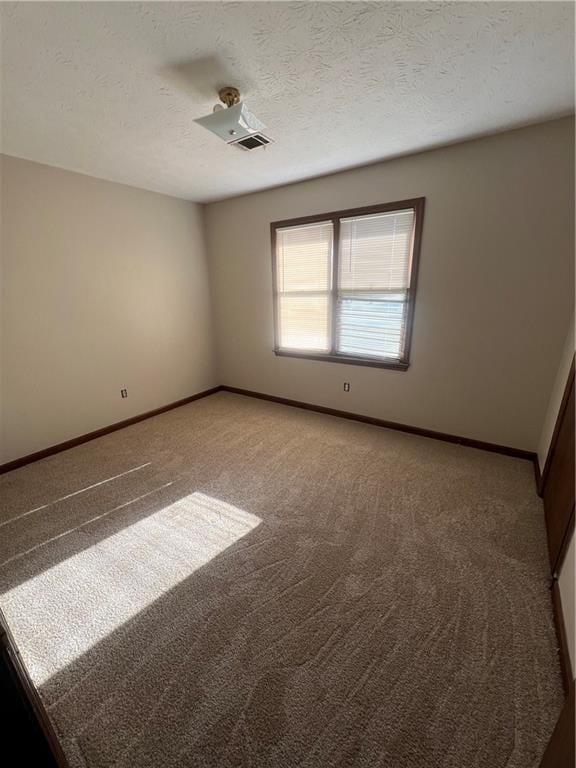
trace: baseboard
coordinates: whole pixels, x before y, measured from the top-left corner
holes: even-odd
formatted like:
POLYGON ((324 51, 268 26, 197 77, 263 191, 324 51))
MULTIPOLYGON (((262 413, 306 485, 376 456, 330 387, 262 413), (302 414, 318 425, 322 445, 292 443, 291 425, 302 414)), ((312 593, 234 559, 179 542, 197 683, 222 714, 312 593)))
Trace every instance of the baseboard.
POLYGON ((268 401, 347 419, 434 439, 523 459, 533 462, 537 459, 536 452, 491 443, 455 435, 448 434, 413 426, 366 416, 267 394, 252 391, 226 385, 222 385, 221 390, 268 401))
POLYGON ((94 431, 0 465, 0 475, 90 441, 97 438, 194 401, 208 396, 220 391, 224 391, 273 402, 372 425, 473 448, 497 453, 534 462, 535 472, 538 468, 537 455, 533 452, 435 431, 335 409, 225 385, 220 385, 161 407, 132 417, 94 431))
POLYGON ((542 474, 540 468, 539 458, 536 453, 533 460, 535 482, 538 496, 541 497, 543 496, 543 487, 542 474))
POLYGON ((567 695, 573 680, 573 673, 570 658, 567 640, 567 635, 558 580, 555 578, 552 583, 551 592, 554 620, 558 644, 562 679, 565 695, 567 695))
POLYGON ((217 386, 160 407, 132 417, 58 444, 0 465, 0 475, 8 472, 90 441, 152 417, 182 406, 220 391, 221 387, 217 386))

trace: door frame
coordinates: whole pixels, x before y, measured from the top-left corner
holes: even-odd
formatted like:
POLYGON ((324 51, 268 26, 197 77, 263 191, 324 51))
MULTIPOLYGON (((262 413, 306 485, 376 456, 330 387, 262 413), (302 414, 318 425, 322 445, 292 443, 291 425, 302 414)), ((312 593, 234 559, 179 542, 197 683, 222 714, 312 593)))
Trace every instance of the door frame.
MULTIPOLYGON (((565 625, 559 585, 559 574, 565 559, 566 553, 575 529, 575 511, 573 505, 570 517, 562 538, 562 542, 555 563, 551 564, 552 572, 552 577, 550 586, 554 620, 559 649, 559 657, 565 696, 569 693, 574 684, 574 676, 567 643, 567 629, 565 625)), ((558 443, 562 422, 566 413, 572 388, 575 386, 575 357, 573 357, 551 440, 543 470, 538 476, 537 488, 539 497, 543 497, 558 443)))

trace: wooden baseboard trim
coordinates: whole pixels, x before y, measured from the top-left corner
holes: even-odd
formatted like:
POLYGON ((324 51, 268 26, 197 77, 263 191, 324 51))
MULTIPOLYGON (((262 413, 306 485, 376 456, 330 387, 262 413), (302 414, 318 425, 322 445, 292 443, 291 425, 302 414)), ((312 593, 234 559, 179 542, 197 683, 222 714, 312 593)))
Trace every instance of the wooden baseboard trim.
POLYGON ((208 396, 220 391, 221 387, 217 386, 195 394, 180 400, 129 418, 86 434, 22 457, 0 465, 0 475, 69 449, 142 421, 208 396))
POLYGON ((559 650, 559 657, 561 669, 562 679, 565 695, 567 695, 573 680, 573 673, 570 658, 567 640, 567 635, 558 580, 554 578, 551 588, 551 592, 554 620, 559 650))
POLYGON ((226 385, 222 385, 220 390, 273 402, 364 423, 443 441, 523 459, 533 462, 536 460, 536 454, 530 451, 486 442, 464 437, 439 432, 409 425, 384 420, 312 404, 252 391, 226 385))
POLYGON ((541 497, 543 496, 543 491, 542 476, 540 468, 539 459, 538 455, 535 453, 533 461, 535 482, 538 496, 541 497))
POLYGON ((535 470, 538 471, 537 455, 533 452, 435 431, 344 411, 226 385, 219 385, 183 399, 105 427, 0 465, 0 475, 69 449, 110 433, 221 391, 225 391, 346 419, 429 438, 514 457, 534 462, 535 470))

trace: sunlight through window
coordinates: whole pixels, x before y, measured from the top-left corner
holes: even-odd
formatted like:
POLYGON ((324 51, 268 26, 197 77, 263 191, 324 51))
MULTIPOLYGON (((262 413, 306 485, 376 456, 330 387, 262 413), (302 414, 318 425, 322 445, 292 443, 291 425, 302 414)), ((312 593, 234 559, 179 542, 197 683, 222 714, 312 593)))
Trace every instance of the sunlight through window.
POLYGON ((201 493, 196 492, 119 531, 10 590, 2 596, 2 605, 17 641, 21 638, 24 658, 35 682, 40 685, 174 587, 258 526, 260 518, 234 506, 201 493), (44 630, 38 634, 38 614, 34 606, 42 606, 44 630))

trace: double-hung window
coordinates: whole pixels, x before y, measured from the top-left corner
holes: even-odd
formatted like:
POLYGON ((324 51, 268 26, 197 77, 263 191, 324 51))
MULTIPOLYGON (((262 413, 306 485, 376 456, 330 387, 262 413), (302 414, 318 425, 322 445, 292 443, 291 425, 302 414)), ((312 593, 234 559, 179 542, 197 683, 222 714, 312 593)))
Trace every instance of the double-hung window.
POLYGON ((402 369, 408 368, 418 262, 424 207, 424 197, 390 204, 272 223, 275 329, 275 353, 281 355, 402 369))

